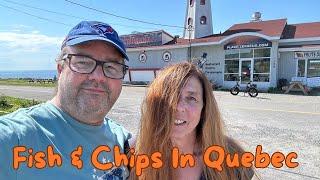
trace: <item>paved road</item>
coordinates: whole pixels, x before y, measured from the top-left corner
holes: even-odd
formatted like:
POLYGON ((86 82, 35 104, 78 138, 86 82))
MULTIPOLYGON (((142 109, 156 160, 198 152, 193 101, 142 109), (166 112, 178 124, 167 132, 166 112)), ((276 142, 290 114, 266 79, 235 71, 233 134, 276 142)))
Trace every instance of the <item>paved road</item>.
POLYGON ((18 86, 8 86, 0 85, 0 95, 4 94, 5 95, 16 97, 32 99, 43 101, 44 101, 48 100, 52 98, 54 94, 54 88, 42 87, 36 87, 18 86))
MULTIPOLYGON (((262 145, 264 152, 272 153, 279 151, 286 155, 290 152, 295 151, 298 155, 299 167, 292 169, 284 168, 278 169, 270 168, 257 170, 262 179, 316 179, 320 180, 320 96, 301 96, 289 95, 259 94, 258 98, 252 98, 245 96, 241 93, 237 96, 233 96, 226 92, 214 92, 225 122, 227 133, 238 140, 245 149, 254 153, 257 145, 262 145)), ((114 119, 135 134, 138 132, 140 112, 140 106, 146 90, 144 87, 124 87, 119 99, 109 114, 110 117, 114 119)), ((0 86, 0 93, 7 95, 21 97, 38 99, 39 100, 47 100, 51 98, 53 94, 53 88, 25 87, 0 86)))

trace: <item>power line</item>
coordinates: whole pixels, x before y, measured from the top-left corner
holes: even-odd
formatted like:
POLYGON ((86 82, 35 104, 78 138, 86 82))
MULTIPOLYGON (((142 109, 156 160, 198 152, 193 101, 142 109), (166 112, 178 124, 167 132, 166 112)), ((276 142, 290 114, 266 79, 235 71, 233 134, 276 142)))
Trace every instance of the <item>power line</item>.
POLYGON ((30 16, 35 17, 39 19, 44 20, 50 22, 52 22, 63 25, 70 27, 72 27, 72 25, 68 24, 67 24, 53 20, 46 18, 42 17, 32 14, 29 13, 15 8, 1 4, 0 5, 0 6, 16 11, 30 16))
MULTIPOLYGON (((29 5, 23 3, 19 3, 14 1, 7 0, 3 0, 3 1, 17 5, 29 8, 36 9, 42 11, 48 12, 51 13, 65 16, 74 18, 84 20, 82 19, 86 19, 85 18, 77 16, 76 16, 69 14, 59 12, 50 10, 37 7, 29 5)), ((60 22, 47 18, 38 16, 12 7, 1 4, 0 5, 0 6, 16 11, 17 11, 24 14, 41 19, 47 21, 56 23, 68 26, 72 27, 71 26, 73 25, 67 24, 60 22)), ((108 22, 111 23, 114 25, 122 26, 127 27, 136 28, 147 29, 152 31, 153 28, 138 26, 123 25, 123 24, 108 22)), ((169 27, 172 28, 174 27, 169 27)), ((173 31, 176 32, 178 31, 173 31)))
POLYGON ((172 25, 163 24, 150 22, 146 21, 140 20, 135 19, 122 16, 117 15, 112 13, 107 12, 94 8, 87 6, 77 3, 74 2, 69 0, 64 0, 72 4, 88 9, 98 12, 112 16, 119 18, 128 20, 142 23, 147 24, 159 26, 172 27, 177 28, 181 28, 185 29, 185 27, 178 26, 172 25))
POLYGON ((76 16, 69 14, 67 14, 59 12, 49 10, 40 8, 38 7, 32 6, 22 3, 20 3, 8 0, 3 0, 3 1, 14 4, 19 5, 21 6, 30 8, 39 10, 55 14, 66 16, 78 19, 84 19, 86 18, 76 16))
MULTIPOLYGON (((3 1, 17 5, 25 7, 34 9, 42 11, 47 12, 54 14, 65 16, 81 20, 85 20, 87 18, 76 16, 69 14, 59 12, 50 10, 37 7, 22 3, 20 3, 13 1, 7 0, 3 0, 3 1)), ((110 24, 115 25, 126 27, 137 28, 143 29, 147 29, 149 30, 153 28, 138 26, 133 26, 127 25, 116 23, 109 22, 110 24)))

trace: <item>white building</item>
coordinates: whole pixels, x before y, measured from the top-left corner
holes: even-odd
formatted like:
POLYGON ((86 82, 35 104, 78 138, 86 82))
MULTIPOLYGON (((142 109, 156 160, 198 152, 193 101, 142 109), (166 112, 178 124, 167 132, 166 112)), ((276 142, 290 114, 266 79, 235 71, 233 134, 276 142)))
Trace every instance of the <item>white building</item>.
POLYGON ((185 61, 199 61, 206 57, 206 62, 203 69, 209 79, 215 82, 216 86, 222 86, 226 88, 232 88, 241 75, 242 84, 250 80, 256 84, 260 90, 266 90, 270 87, 276 87, 279 79, 285 79, 289 82, 292 80, 300 80, 310 87, 320 86, 320 22, 293 24, 287 24, 287 19, 281 19, 262 21, 260 13, 255 13, 252 20, 246 23, 236 24, 221 34, 212 34, 212 20, 211 15, 210 0, 188 0, 185 22, 185 29, 183 38, 174 37, 162 30, 151 32, 126 35, 122 37, 128 48, 129 64, 130 69, 124 81, 152 81, 160 69, 170 64, 185 61))

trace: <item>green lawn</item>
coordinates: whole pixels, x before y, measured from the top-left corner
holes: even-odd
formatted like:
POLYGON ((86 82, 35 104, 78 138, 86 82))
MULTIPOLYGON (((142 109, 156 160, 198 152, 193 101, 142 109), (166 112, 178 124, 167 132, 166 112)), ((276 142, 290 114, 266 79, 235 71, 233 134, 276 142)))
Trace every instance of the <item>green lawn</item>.
POLYGON ((43 80, 35 81, 33 82, 27 79, 0 79, 0 85, 11 85, 24 86, 28 86, 45 87, 54 87, 56 86, 56 82, 50 82, 43 80))
POLYGON ((28 107, 41 103, 41 102, 33 100, 24 99, 12 97, 6 96, 0 96, 0 116, 3 115, 10 113, 20 108, 24 108, 28 107))

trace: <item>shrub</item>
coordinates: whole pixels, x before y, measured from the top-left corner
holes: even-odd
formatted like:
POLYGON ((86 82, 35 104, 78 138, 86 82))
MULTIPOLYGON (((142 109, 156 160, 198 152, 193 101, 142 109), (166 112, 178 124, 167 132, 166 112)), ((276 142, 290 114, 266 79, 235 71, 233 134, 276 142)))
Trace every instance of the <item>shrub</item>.
POLYGON ((5 97, 4 96, 0 96, 0 107, 3 108, 10 108, 13 106, 10 104, 9 103, 5 97))

